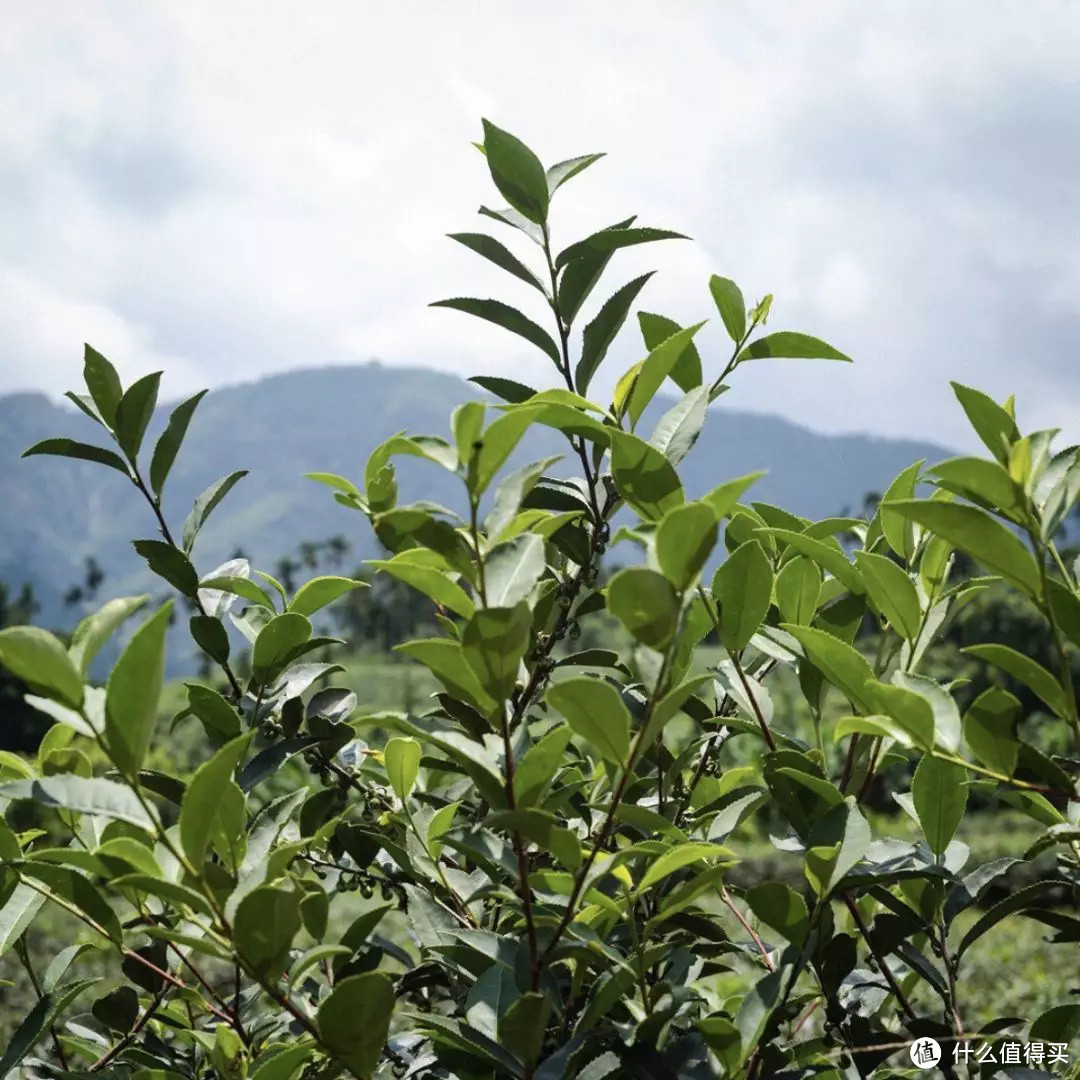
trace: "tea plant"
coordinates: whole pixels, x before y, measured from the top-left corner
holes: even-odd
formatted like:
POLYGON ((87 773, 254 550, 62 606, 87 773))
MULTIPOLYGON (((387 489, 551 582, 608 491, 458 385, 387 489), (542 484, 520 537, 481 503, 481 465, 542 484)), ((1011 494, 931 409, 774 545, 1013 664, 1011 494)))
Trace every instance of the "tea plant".
POLYGON ((455 409, 448 436, 399 434, 372 453, 361 481, 313 473, 343 506, 363 513, 388 554, 373 566, 429 598, 438 635, 397 645, 442 687, 417 714, 359 715, 353 694, 335 687, 310 617, 362 583, 321 575, 291 591, 241 559, 200 574, 193 557, 200 528, 244 472, 212 484, 178 530, 166 520, 161 495, 201 394, 175 408, 147 463, 142 444, 157 400, 159 373, 123 387, 108 360, 86 348, 86 396, 69 395, 113 446, 49 439, 26 452, 88 459, 114 469, 133 486, 159 536, 134 541, 136 552, 191 605, 190 636, 222 672, 216 687, 192 681, 179 722, 202 725, 206 760, 186 779, 149 770, 172 606, 167 603, 138 626, 101 688, 88 675, 93 658, 146 598, 114 599, 80 623, 68 644, 33 626, 0 631, 0 663, 32 687, 31 704, 56 721, 32 760, 2 755, 0 949, 17 951, 38 997, 0 1063, 37 1076, 246 1077, 261 1080, 332 1076, 534 1080, 915 1075, 907 1049, 926 1035, 942 1043, 945 1073, 992 1075, 997 1065, 952 1064, 951 1045, 967 1038, 1007 1061, 1006 1042, 1042 1045, 1025 1076, 1053 1075, 1080 1023, 1080 1005, 1066 1001, 1036 1017, 1003 1017, 975 1031, 964 1020, 964 959, 1007 920, 1036 919, 1055 935, 1065 965, 1076 965, 1080 920, 1070 911, 1080 883, 1080 727, 1071 661, 1080 640, 1079 566, 1066 566, 1051 538, 1080 495, 1078 448, 1053 452, 1051 431, 1020 434, 1013 408, 960 385, 955 395, 989 454, 909 467, 888 488, 871 517, 810 521, 746 496, 757 476, 724 477, 701 499, 686 497, 677 470, 738 368, 772 358, 848 360, 821 339, 766 328, 773 297, 748 307, 732 280, 709 281, 727 358, 705 360, 702 327, 639 311, 645 356, 618 378, 611 401, 590 400, 590 385, 650 275, 617 288, 578 334, 581 313, 619 249, 679 237, 628 218, 557 250, 548 217, 555 195, 600 154, 545 167, 520 140, 486 122, 481 150, 507 208, 480 212, 518 236, 523 256, 483 232, 452 237, 517 279, 549 327, 497 299, 458 298, 441 302, 522 336, 550 359, 558 386, 537 389, 503 377, 474 379, 490 396, 455 409), (970 598, 1002 579, 1045 620, 1055 644, 1056 670, 992 642, 965 650, 1027 685, 1069 734, 1071 754, 1049 757, 1027 734, 1016 698, 991 686, 962 715, 947 683, 919 671, 929 645, 970 598), (1035 819, 1042 837, 1019 856, 974 866, 956 834, 972 791, 1035 819), (766 822, 776 848, 802 856, 803 887, 767 881, 745 890, 728 883, 745 823, 766 822), (897 802, 922 830, 917 844, 873 833, 859 806, 884 771, 911 778, 897 802), (394 460, 420 457, 460 487, 462 512, 400 499, 394 460), (45 903, 62 909, 83 929, 36 971, 24 935, 45 903), (1053 848, 1057 872, 958 922, 1013 866, 1053 848), (770 678, 794 671, 815 723, 812 743, 797 739, 769 695, 770 678), (561 433, 566 460, 510 461, 526 432, 540 425, 561 433), (606 612, 625 632, 626 649, 575 648, 584 621, 606 612), (601 560, 616 541, 640 550, 635 564, 600 582, 601 560), (954 550, 977 562, 986 575, 958 582, 949 573, 954 550), (665 386, 680 392, 647 433, 646 410, 665 386), (864 655, 857 631, 869 617, 881 628, 876 656, 864 655), (88 957, 113 963, 106 985, 79 975, 88 957), (706 637, 723 646, 719 663, 700 662, 706 637))

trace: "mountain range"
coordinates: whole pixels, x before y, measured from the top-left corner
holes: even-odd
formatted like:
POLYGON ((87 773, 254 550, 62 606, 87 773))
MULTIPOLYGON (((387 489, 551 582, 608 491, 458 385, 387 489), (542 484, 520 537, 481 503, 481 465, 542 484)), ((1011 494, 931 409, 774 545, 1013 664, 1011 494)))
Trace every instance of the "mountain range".
MULTIPOLYGON (((200 403, 165 489, 164 511, 177 530, 198 494, 218 478, 240 467, 251 470, 210 517, 194 549, 194 562, 204 574, 242 548, 255 565, 271 570, 279 557, 295 553, 298 543, 345 534, 355 561, 376 556, 378 548, 366 519, 336 503, 327 489, 302 477, 308 471, 334 472, 360 482, 367 457, 377 444, 398 431, 447 435, 450 409, 467 398, 484 396, 477 387, 450 374, 371 362, 362 365, 302 369, 212 391, 200 403)), ((149 508, 118 473, 102 466, 52 457, 19 458, 27 446, 54 435, 95 442, 100 431, 84 415, 37 392, 0 395, 0 581, 14 587, 30 582, 41 604, 40 621, 46 625, 69 626, 76 613, 64 608, 62 596, 82 578, 87 557, 95 558, 106 575, 99 599, 159 588, 129 542, 158 535, 149 508)), ((880 492, 901 469, 918 459, 938 460, 951 454, 947 448, 919 441, 881 438, 866 434, 822 435, 779 417, 738 411, 721 400, 714 406, 696 446, 681 467, 688 495, 700 494, 724 480, 758 470, 767 470, 750 495, 814 519, 861 507, 866 493, 880 492)), ((430 463, 399 458, 400 501, 427 499, 451 505, 458 503, 451 476, 430 463)), ((559 434, 544 429, 531 432, 516 455, 528 461, 561 450, 559 434)), ((646 434, 671 400, 655 402, 638 427, 646 434)), ((164 424, 169 408, 160 406, 145 443, 148 448, 164 424)))

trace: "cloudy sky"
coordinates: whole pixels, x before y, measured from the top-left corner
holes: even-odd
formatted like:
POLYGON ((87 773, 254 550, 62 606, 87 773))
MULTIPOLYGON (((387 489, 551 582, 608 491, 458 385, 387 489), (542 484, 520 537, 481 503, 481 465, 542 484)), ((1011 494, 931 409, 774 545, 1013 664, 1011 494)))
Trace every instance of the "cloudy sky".
MULTIPOLYGON (((168 396, 294 368, 368 360, 547 381, 551 373, 505 332, 426 304, 445 295, 494 295, 527 307, 531 292, 443 236, 484 225, 475 208, 499 200, 473 147, 483 115, 523 137, 547 162, 600 149, 610 156, 561 192, 555 211, 556 241, 568 242, 630 214, 695 238, 617 255, 608 291, 646 269, 659 269, 639 304, 689 322, 711 314, 706 281, 714 271, 737 279, 751 298, 776 294, 770 328, 802 329, 827 339, 856 358, 855 366, 775 361, 741 368, 731 405, 788 415, 822 431, 871 430, 969 444, 947 380, 976 384, 999 397, 1017 392, 1023 425, 1080 430, 1080 8, 1065 2, 700 2, 486 3, 214 4, 20 3, 6 0, 0 61, 0 393, 37 388, 55 395, 78 382, 84 339, 114 359, 126 378, 164 367, 168 396)), ((640 355, 636 330, 629 326, 605 368, 610 380, 640 355)), ((699 341, 714 372, 724 363, 724 336, 715 314, 699 341)))

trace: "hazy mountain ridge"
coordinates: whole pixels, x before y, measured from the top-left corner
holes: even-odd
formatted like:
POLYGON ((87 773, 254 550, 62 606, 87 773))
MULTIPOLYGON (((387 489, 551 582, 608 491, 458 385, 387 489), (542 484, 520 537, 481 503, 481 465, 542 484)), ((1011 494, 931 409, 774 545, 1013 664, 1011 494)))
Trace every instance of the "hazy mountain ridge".
MULTIPOLYGON (((240 467, 252 470, 213 514, 196 544, 193 560, 206 573, 240 546, 259 564, 267 568, 301 542, 343 533, 351 540, 355 560, 375 555, 375 543, 365 519, 336 504, 326 489, 302 478, 309 471, 335 472, 359 480, 371 449, 396 431, 447 434, 450 409, 479 391, 456 376, 420 369, 371 364, 299 370, 213 391, 201 402, 165 491, 165 513, 178 530, 196 495, 221 476, 240 467)), ((42 601, 42 622, 69 623, 60 598, 81 577, 84 557, 93 555, 107 573, 103 597, 158 587, 128 541, 157 535, 151 511, 118 473, 93 464, 44 457, 19 460, 22 451, 40 439, 59 435, 100 443, 95 425, 81 414, 36 392, 0 396, 0 580, 17 585, 29 580, 42 601)), ((699 494, 723 480, 760 469, 768 470, 751 495, 814 519, 859 506, 868 491, 881 491, 903 467, 920 458, 941 459, 951 452, 934 444, 861 435, 823 436, 779 417, 737 411, 722 401, 713 410, 698 443, 681 468, 689 495, 699 494)), ((430 499, 454 506, 458 499, 452 479, 436 466, 411 459, 398 459, 402 501, 430 499)), ((518 456, 531 459, 565 449, 560 436, 545 429, 531 432, 518 456)), ((668 401, 660 401, 640 423, 647 435, 668 401)), ((166 420, 169 407, 161 407, 146 440, 148 448, 166 420)))

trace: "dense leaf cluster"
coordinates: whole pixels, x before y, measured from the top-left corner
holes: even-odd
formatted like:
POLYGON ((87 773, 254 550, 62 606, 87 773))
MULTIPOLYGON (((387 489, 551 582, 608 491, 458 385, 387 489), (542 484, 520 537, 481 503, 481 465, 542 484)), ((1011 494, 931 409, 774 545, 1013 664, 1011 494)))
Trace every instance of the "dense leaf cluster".
MULTIPOLYGON (((39 998, 0 1062, 41 1076, 318 1077, 558 1080, 913 1075, 906 1049, 919 1037, 1065 1044, 1080 1025, 1076 1003, 970 1031, 963 1013, 964 957, 1005 919, 1041 920, 1074 964, 1080 921, 1068 909, 1080 884, 1080 725, 1069 654, 1080 642, 1080 592, 1052 539, 1080 493, 1078 448, 1054 452, 1051 432, 1020 433, 1012 407, 958 385, 955 394, 988 453, 904 470, 868 516, 812 522, 747 497, 756 477, 722 478, 702 499, 688 500, 678 477, 715 400, 741 365, 773 357, 847 360, 827 343, 799 332, 765 332, 773 298, 748 307, 734 282, 715 276, 709 286, 730 351, 722 364, 708 362, 697 345, 702 328, 639 312, 645 356, 619 378, 610 402, 591 401, 588 389, 647 279, 618 287, 577 334, 578 317, 619 249, 678 236, 625 219, 557 252, 548 223, 552 198, 599 154, 545 168, 521 141, 485 122, 482 149, 506 208, 480 212, 519 234, 532 265, 486 233, 453 236, 536 293, 550 329, 498 299, 457 298, 443 303, 522 336, 550 359, 561 385, 538 390, 507 378, 476 379, 493 397, 456 408, 448 437, 401 433, 374 451, 360 480, 314 473, 342 505, 364 514, 389 554, 373 566, 428 599, 434 636, 397 643, 442 687, 418 714, 359 714, 354 695, 336 687, 311 617, 362 583, 328 574, 289 588, 241 558, 200 574, 193 559, 200 526, 245 473, 235 471, 206 489, 177 533, 165 520, 160 497, 200 396, 176 407, 143 472, 142 440, 157 400, 157 373, 124 389, 107 359, 86 349, 86 396, 71 396, 115 448, 51 439, 27 451, 92 459, 121 473, 143 498, 160 535, 134 544, 151 569, 191 603, 190 634, 223 675, 218 687, 192 682, 180 717, 205 731, 205 760, 187 779, 146 770, 157 723, 170 605, 158 609, 135 630, 103 688, 88 683, 90 661, 146 598, 114 599, 79 624, 69 647, 30 625, 0 631, 0 663, 30 687, 29 702, 55 721, 34 760, 3 755, 0 801, 38 806, 43 827, 20 832, 0 823, 0 950, 20 949, 39 998), (967 644, 965 651, 1024 685, 1059 724, 1068 753, 1051 757, 1027 734, 1017 698, 991 685, 960 711, 953 685, 922 670, 928 647, 980 592, 1005 581, 1052 643, 1052 667, 1001 644, 967 644), (960 921, 1016 859, 974 866, 956 834, 971 794, 1027 813, 1044 831, 1026 858, 1053 849, 1057 872, 960 921), (769 880, 742 891, 728 881, 741 824, 768 814, 776 847, 802 856, 801 887, 769 880), (875 834, 860 807, 877 774, 899 764, 912 778, 897 800, 921 830, 917 844, 875 834), (467 513, 401 499, 393 462, 407 454, 458 477, 467 513), (84 930, 39 974, 24 952, 23 935, 45 903, 65 910, 84 930), (792 671, 814 719, 814 742, 797 739, 770 697, 770 678, 792 671), (558 430, 576 467, 570 479, 553 459, 515 465, 514 449, 535 424, 558 430), (603 612, 625 631, 624 651, 577 647, 582 621, 603 612), (637 546, 641 557, 603 582, 599 561, 614 542, 637 546), (89 952, 113 957, 118 981, 102 987, 78 974, 89 952), (647 406, 667 383, 681 394, 650 433, 639 426, 647 406), (867 616, 881 625, 875 657, 855 646, 867 616), (955 552, 976 562, 985 576, 950 578, 955 552), (703 665, 698 646, 713 634, 723 648, 719 662, 703 665), (630 522, 613 534, 613 515, 626 508, 630 522)), ((1049 1053, 1025 1075, 1050 1075, 1049 1053)))

